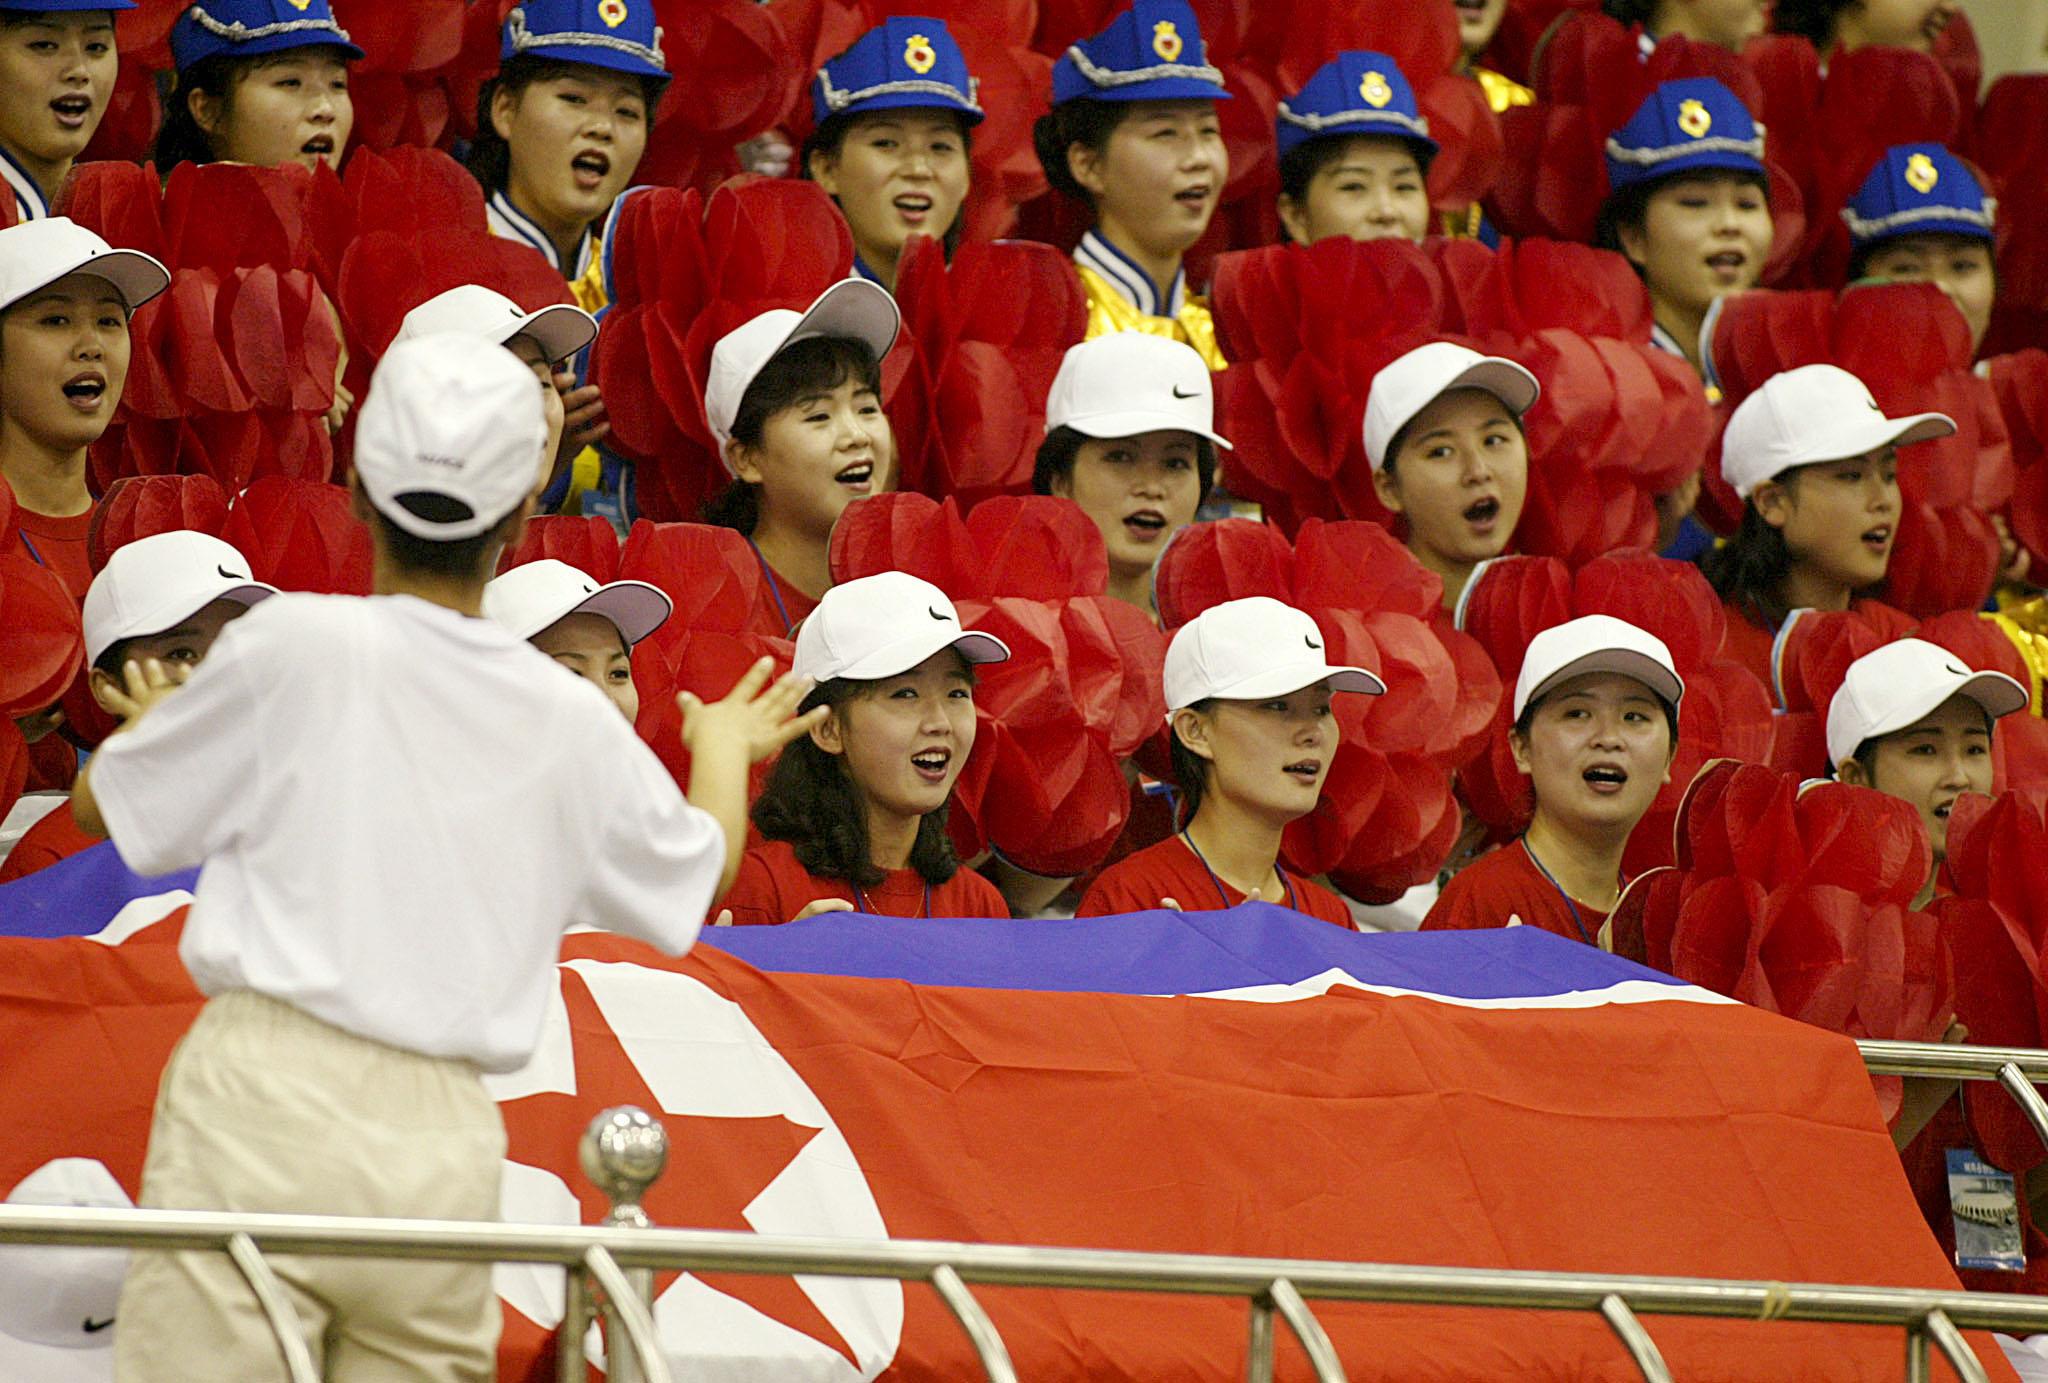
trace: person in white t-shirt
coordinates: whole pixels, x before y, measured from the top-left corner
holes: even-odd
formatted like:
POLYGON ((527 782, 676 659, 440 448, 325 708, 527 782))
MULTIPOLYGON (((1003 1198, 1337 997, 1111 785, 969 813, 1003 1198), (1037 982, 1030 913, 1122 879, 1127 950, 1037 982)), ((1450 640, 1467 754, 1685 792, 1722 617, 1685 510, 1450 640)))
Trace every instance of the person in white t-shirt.
MULTIPOLYGON (((478 1074, 516 1069, 531 1056, 553 990, 560 934, 573 923, 608 927, 678 953, 694 942, 708 904, 731 883, 744 842, 747 769, 816 721, 792 715, 806 688, 790 677, 763 691, 773 665, 763 659, 722 702, 681 701, 693 767, 688 800, 592 685, 549 669, 545 655, 479 615, 484 584, 528 516, 545 432, 540 383, 509 351, 473 336, 439 334, 397 344, 379 365, 359 421, 353 488, 374 540, 374 597, 277 595, 229 626, 188 681, 153 661, 123 666, 125 724, 94 756, 73 794, 82 825, 103 824, 128 865, 146 874, 204 863, 179 952, 207 1003, 165 1070, 152 1127, 140 1202, 148 1207, 493 1220, 506 1135, 478 1074)), ((274 1259, 326 1379, 493 1379, 500 1316, 487 1265, 274 1259)), ((224 1254, 139 1252, 120 1301, 118 1379, 270 1378, 279 1350, 248 1286, 224 1254)))

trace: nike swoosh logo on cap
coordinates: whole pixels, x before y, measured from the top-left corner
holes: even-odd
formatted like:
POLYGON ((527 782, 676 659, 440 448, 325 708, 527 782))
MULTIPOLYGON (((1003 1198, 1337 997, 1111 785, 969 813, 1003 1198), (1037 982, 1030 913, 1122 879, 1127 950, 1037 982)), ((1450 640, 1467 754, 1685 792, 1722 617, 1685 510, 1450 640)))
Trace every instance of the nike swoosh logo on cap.
POLYGON ((933 608, 928 606, 928 612, 933 619, 942 622, 951 622, 948 616, 933 608))
POLYGON ((97 1333, 111 1327, 114 1323, 114 1318, 110 1317, 103 1320, 96 1321, 88 1317, 83 1320, 83 1329, 87 1334, 97 1333))
POLYGON ((1966 677, 1971 675, 1968 670, 1952 662, 1945 664, 1947 671, 1958 676, 1962 676, 1966 677))
POLYGON ((1304 642, 1310 649, 1320 651, 1323 646, 1312 638, 1304 634, 1304 642))
POLYGON ((1176 385, 1171 387, 1171 393, 1174 398, 1184 400, 1198 397, 1199 391, 1182 392, 1176 385))
POLYGON ((217 565, 216 570, 221 577, 234 580, 247 580, 252 579, 245 574, 230 571, 223 566, 217 565))

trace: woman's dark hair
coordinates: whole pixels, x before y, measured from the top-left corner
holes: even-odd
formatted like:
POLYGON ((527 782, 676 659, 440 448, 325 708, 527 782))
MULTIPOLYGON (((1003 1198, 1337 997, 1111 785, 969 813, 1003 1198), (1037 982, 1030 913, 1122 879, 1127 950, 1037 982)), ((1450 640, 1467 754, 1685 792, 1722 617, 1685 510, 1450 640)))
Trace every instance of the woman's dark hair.
MULTIPOLYGON (((1541 706, 1550 697, 1547 692, 1544 696, 1533 698, 1525 707, 1513 726, 1514 733, 1525 741, 1530 733, 1534 718, 1541 706)), ((1656 698, 1666 718, 1670 747, 1674 752, 1679 742, 1679 712, 1677 706, 1657 694, 1656 698)))
MULTIPOLYGON (((1874 783, 1876 759, 1881 741, 1888 736, 1880 735, 1867 738, 1860 742, 1850 756, 1861 766, 1867 783, 1874 783)), ((1986 735, 1995 735, 1995 718, 1980 706, 1980 711, 1984 717, 1986 735)), ((1839 765, 1830 764, 1829 775, 1839 777, 1839 765)))
MULTIPOLYGON (((742 397, 730 432, 734 441, 748 448, 760 447, 766 422, 775 414, 807 398, 839 388, 851 378, 880 394, 880 366, 868 344, 852 337, 810 337, 779 351, 751 382, 742 397)), ((705 522, 751 534, 759 519, 759 485, 736 479, 705 503, 701 513, 705 522)))
POLYGON ((1596 246, 1625 255, 1621 235, 1622 229, 1640 231, 1645 223, 1648 204, 1652 196, 1669 182, 1680 179, 1720 178, 1734 180, 1755 187, 1763 193, 1768 204, 1770 188, 1768 175, 1759 171, 1708 168, 1685 170, 1659 178, 1632 184, 1609 196, 1600 209, 1596 233, 1596 246))
POLYGON ((1054 106, 1049 113, 1038 118, 1033 127, 1033 145, 1051 188, 1093 206, 1093 196, 1074 179, 1068 164, 1068 149, 1077 143, 1100 155, 1105 152, 1115 130, 1131 115, 1137 103, 1076 98, 1054 106))
POLYGON ((179 162, 210 163, 217 159, 212 140, 191 111, 190 93, 200 91, 217 101, 225 117, 232 117, 235 89, 246 77, 263 68, 297 60, 305 53, 304 47, 250 56, 219 54, 207 57, 178 72, 164 104, 164 120, 150 155, 160 175, 167 175, 179 162))
MULTIPOLYGON (((1176 829, 1184 829, 1194 818, 1203 799, 1212 762, 1196 753, 1184 743, 1177 729, 1169 724, 1168 733, 1171 772, 1179 794, 1175 823, 1176 829)), ((1206 714, 1214 708, 1214 698, 1205 698, 1190 704, 1186 709, 1206 714)))
POLYGON ((1839 17, 1855 0, 1778 0, 1773 9, 1772 28, 1774 32, 1793 34, 1805 38, 1818 49, 1825 49, 1833 42, 1839 17))
MULTIPOLYGON (((516 96, 532 84, 566 77, 617 76, 625 75, 587 64, 520 54, 504 61, 496 74, 481 87, 478 97, 476 131, 464 163, 489 195, 504 188, 510 175, 511 151, 508 142, 497 133, 492 118, 492 107, 500 91, 516 96)), ((645 105, 650 132, 666 82, 658 78, 642 75, 637 77, 645 105)))
POLYGON ((1609 17, 1624 25, 1640 23, 1647 26, 1657 10, 1659 0, 1601 0, 1600 9, 1609 17))
MULTIPOLYGON (((1033 493, 1051 496, 1055 480, 1070 478, 1080 448, 1089 438, 1072 427, 1060 426, 1049 432, 1038 449, 1032 479, 1033 493)), ((1196 459, 1200 485, 1198 504, 1206 503, 1210 497, 1217 463, 1216 448, 1210 440, 1198 436, 1196 440, 1196 459)))
MULTIPOLYGON (((1395 473, 1397 460, 1410 437, 1416 421, 1420 416, 1420 411, 1406 422, 1392 436, 1383 455, 1382 471, 1391 476, 1395 473)), ((1521 418, 1503 402, 1501 407, 1523 441, 1526 455, 1527 445, 1526 429, 1521 418)))
POLYGON ((1781 531, 1764 520, 1752 502, 1746 502, 1739 528, 1733 536, 1703 553, 1698 560, 1703 575, 1722 601, 1747 607, 1765 628, 1776 628, 1787 612, 1782 603, 1781 588, 1795 561, 1781 531))
MULTIPOLYGON (((836 160, 839 156, 848 133, 856 121, 867 115, 886 114, 887 110, 851 112, 831 116, 807 137, 797 157, 797 173, 803 180, 811 180, 810 162, 813 153, 822 153, 836 160)), ((939 238, 946 256, 949 261, 962 238, 967 204, 964 198, 955 218, 939 238)), ((962 157, 972 156, 972 126, 963 113, 947 107, 914 107, 908 109, 933 109, 952 117, 962 143, 962 157)))
MULTIPOLYGON (((882 883, 888 875, 872 861, 865 811, 843 756, 830 754, 804 734, 782 750, 750 815, 765 839, 791 842, 798 862, 813 876, 845 880, 865 888, 882 883)), ((947 830, 948 804, 922 816, 907 864, 929 884, 945 884, 960 867, 947 830)), ((802 703, 801 712, 828 705, 837 709, 870 691, 875 682, 837 677, 818 684, 802 703)))
POLYGON ((1306 201, 1311 183, 1326 168, 1342 156, 1351 140, 1372 139, 1400 143, 1412 154, 1423 177, 1427 177, 1435 152, 1424 142, 1390 134, 1356 131, 1340 131, 1335 133, 1308 140, 1294 147, 1281 157, 1279 165, 1280 194, 1299 206, 1306 201))

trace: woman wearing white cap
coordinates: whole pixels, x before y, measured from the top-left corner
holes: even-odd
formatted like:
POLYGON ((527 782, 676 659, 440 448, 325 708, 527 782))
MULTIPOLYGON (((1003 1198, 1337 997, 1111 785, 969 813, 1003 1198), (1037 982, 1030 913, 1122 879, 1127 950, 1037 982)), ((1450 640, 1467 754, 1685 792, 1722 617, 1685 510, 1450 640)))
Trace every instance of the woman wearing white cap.
POLYGON ((831 286, 802 313, 780 308, 763 313, 721 338, 713 351, 704 397, 705 414, 732 482, 706 506, 704 518, 746 534, 760 564, 774 614, 765 633, 782 638, 810 613, 831 582, 828 559, 831 529, 842 511, 853 501, 894 488, 894 441, 880 396, 880 363, 895 340, 900 320, 894 300, 879 284, 849 278, 831 286))
POLYGON ((1880 647, 1853 662, 1829 705, 1826 723, 1827 750, 1837 778, 1844 783, 1872 788, 1913 805, 1927 831, 1935 866, 1914 905, 1919 908, 1932 898, 1940 863, 1945 859, 1949 814, 1963 792, 1990 793, 1993 789, 1992 737, 1995 720, 2026 707, 2029 695, 2019 682, 2001 672, 1972 670, 1946 648, 1909 637, 1880 647))
MULTIPOLYGON (((117 720, 125 720, 131 708, 123 668, 150 660, 188 671, 201 663, 224 627, 277 589, 252 577, 247 560, 231 544, 205 533, 177 530, 144 537, 117 549, 94 579, 84 602, 83 619, 90 692, 100 707, 117 720)), ((101 838, 82 831, 70 810, 60 807, 33 825, 0 865, 0 883, 11 881, 99 843, 101 838)))
POLYGON ((1940 412, 1887 418, 1861 380, 1836 366, 1817 363, 1774 375, 1735 409, 1722 436, 1721 474, 1745 504, 1739 530, 1733 537, 1700 557, 1701 570, 1729 610, 1729 653, 1771 685, 1771 645, 1787 614, 1796 609, 1843 610, 1857 596, 1881 585, 1886 575, 1901 508, 1896 451, 1901 446, 1950 435, 1957 428, 1940 412))
POLYGON ((659 588, 634 579, 601 584, 581 570, 555 559, 542 559, 521 565, 492 579, 484 588, 482 612, 575 675, 595 685, 631 724, 637 720, 640 702, 632 676, 631 649, 667 621, 673 602, 659 588))
POLYGON ((1407 547, 1420 563, 1442 577, 1444 608, 1455 609, 1474 568, 1508 549, 1521 514, 1527 490, 1528 448, 1521 420, 1541 392, 1533 374, 1512 360, 1487 356, 1450 342, 1434 342, 1411 350, 1378 372, 1371 385, 1363 420, 1363 442, 1379 501, 1405 521, 1407 547))
POLYGON ((577 386, 572 359, 596 338, 596 320, 578 306, 554 302, 529 313, 500 292, 479 284, 464 284, 447 290, 408 311, 394 340, 400 341, 442 332, 478 335, 502 344, 532 370, 549 391, 543 398, 551 439, 544 456, 549 469, 543 478, 549 489, 577 453, 596 446, 609 431, 597 385, 577 386))
POLYGON ((888 571, 831 588, 797 632, 793 674, 815 683, 801 709, 831 708, 826 719, 783 750, 751 815, 766 843, 747 852, 719 922, 775 924, 836 910, 905 917, 1009 917, 1000 892, 954 856, 946 825, 949 798, 975 742, 974 666, 1010 657, 1002 640, 963 628, 951 601, 939 588, 906 573, 888 571))
POLYGON ((1177 835, 1124 859, 1097 878, 1076 910, 1083 917, 1165 908, 1189 911, 1226 909, 1250 900, 1278 904, 1339 926, 1353 926, 1348 908, 1335 893, 1280 866, 1281 837, 1287 826, 1315 809, 1339 736, 1330 700, 1338 692, 1382 694, 1385 685, 1368 669, 1328 664, 1321 630, 1311 616, 1272 598, 1253 597, 1216 604, 1176 631, 1167 653, 1164 675, 1174 773, 1185 805, 1177 835))
POLYGON ((1682 682, 1662 641, 1626 621, 1594 614, 1545 630, 1530 641, 1515 688, 1510 745, 1518 769, 1530 778, 1535 809, 1522 839, 1492 851, 1453 877, 1421 925, 1425 929, 1469 929, 1528 924, 1589 945, 1598 944, 1599 933, 1622 891, 1621 861, 1631 834, 1668 778, 1677 743, 1682 682))
POLYGON ((20 542, 29 557, 52 569, 81 602, 93 577, 85 550, 93 503, 86 481, 87 451, 112 421, 124 388, 130 357, 129 316, 168 286, 169 273, 147 253, 110 247, 99 235, 58 216, 0 230, 0 476, 12 487, 20 509, 20 542))
POLYGON ((1214 430, 1214 397, 1209 371, 1201 356, 1183 342, 1129 331, 1096 337, 1068 349, 1047 398, 1046 437, 1038 451, 1033 476, 1034 492, 1074 500, 1101 531, 1111 568, 1108 593, 1155 615, 1152 590, 1155 565, 1174 534, 1193 521, 1213 484, 1218 449, 1232 446, 1214 430))

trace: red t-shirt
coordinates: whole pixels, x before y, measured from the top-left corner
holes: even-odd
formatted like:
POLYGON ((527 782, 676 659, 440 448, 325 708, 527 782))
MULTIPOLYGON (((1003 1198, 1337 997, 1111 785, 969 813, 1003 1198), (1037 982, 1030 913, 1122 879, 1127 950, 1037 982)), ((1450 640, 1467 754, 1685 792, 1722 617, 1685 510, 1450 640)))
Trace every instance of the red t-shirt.
POLYGON ((1537 866, 1523 843, 1518 840, 1489 852, 1451 878, 1420 925, 1423 930, 1500 928, 1519 918, 1520 924, 1538 927, 1571 940, 1595 944, 1608 913, 1581 902, 1568 902, 1562 891, 1537 866))
POLYGON ((793 638, 792 630, 816 608, 818 601, 810 597, 787 578, 775 572, 765 559, 759 560, 763 581, 761 596, 756 606, 759 623, 754 632, 776 638, 793 638))
POLYGON ((858 889, 847 880, 813 876, 797 861, 794 846, 788 841, 770 841, 746 851, 732 889, 712 910, 714 919, 721 908, 732 910, 734 925, 782 924, 792 920, 806 905, 826 898, 844 899, 868 914, 896 917, 1010 917, 1010 913, 999 891, 978 873, 962 865, 945 884, 930 885, 913 869, 894 870, 878 885, 858 889))
POLYGON ((87 540, 94 510, 89 509, 75 516, 55 517, 18 509, 21 551, 51 569, 82 606, 93 576, 87 550, 87 540))
POLYGON ((8 883, 67 858, 101 842, 103 838, 90 835, 79 827, 68 803, 61 803, 31 826, 0 864, 0 884, 8 883))
POLYGON ((1774 689, 1773 651, 1777 631, 1758 624, 1748 600, 1723 601, 1727 633, 1722 656, 1749 670, 1759 678, 1768 693, 1774 689))
MULTIPOLYGON (((1213 874, 1182 835, 1178 834, 1134 854, 1102 873, 1087 891, 1075 913, 1078 918, 1152 910, 1162 907, 1166 898, 1173 898, 1184 911, 1204 911, 1243 904, 1247 897, 1213 874)), ((1354 925, 1347 906, 1333 891, 1282 869, 1280 874, 1287 891, 1282 904, 1304 914, 1351 930, 1354 925)))

